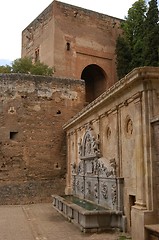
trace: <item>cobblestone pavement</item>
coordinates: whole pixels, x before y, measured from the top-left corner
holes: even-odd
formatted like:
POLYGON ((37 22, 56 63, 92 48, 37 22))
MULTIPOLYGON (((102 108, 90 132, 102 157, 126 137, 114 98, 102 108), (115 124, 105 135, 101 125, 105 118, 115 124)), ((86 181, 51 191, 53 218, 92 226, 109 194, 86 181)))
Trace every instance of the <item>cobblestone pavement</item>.
POLYGON ((122 233, 92 233, 90 234, 82 233, 78 228, 68 221, 61 215, 52 207, 51 203, 47 204, 39 204, 11 206, 0 206, 0 240, 83 240, 81 239, 88 240, 117 240, 122 233))

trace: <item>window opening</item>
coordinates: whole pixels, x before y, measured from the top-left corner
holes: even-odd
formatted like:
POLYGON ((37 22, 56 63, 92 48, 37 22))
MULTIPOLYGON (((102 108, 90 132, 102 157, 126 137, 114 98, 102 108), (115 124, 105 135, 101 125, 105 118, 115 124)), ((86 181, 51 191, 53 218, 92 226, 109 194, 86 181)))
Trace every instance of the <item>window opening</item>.
POLYGON ((35 62, 39 61, 39 49, 36 49, 35 52, 35 62))
POLYGON ((61 114, 61 111, 59 110, 55 113, 60 114, 61 114))
POLYGON ((11 140, 15 140, 17 137, 18 132, 10 132, 10 138, 11 140))
POLYGON ((67 41, 66 46, 67 51, 70 51, 70 43, 68 42, 67 41))

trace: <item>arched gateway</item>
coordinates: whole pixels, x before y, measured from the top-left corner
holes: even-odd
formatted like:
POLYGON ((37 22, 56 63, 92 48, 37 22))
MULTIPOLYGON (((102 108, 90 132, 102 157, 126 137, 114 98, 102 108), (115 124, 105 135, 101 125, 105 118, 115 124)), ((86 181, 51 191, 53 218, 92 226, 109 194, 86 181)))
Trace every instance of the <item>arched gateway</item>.
POLYGON ((96 98, 106 90, 106 74, 102 68, 95 64, 91 64, 84 68, 81 75, 81 79, 85 80, 86 92, 86 102, 90 103, 92 101, 96 98))

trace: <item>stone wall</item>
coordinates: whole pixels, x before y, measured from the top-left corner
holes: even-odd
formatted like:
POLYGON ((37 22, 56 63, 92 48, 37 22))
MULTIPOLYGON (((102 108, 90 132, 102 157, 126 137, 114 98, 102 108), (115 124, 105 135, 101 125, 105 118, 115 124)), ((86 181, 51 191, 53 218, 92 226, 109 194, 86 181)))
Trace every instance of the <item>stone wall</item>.
MULTIPOLYGON (((158 125, 159 117, 159 110, 158 106, 159 102, 159 68, 147 67, 135 69, 114 85, 85 108, 66 124, 65 123, 64 128, 67 132, 68 151, 67 164, 67 175, 66 194, 73 194, 74 184, 73 178, 74 166, 81 166, 84 161, 80 159, 80 153, 81 139, 84 139, 89 127, 93 133, 94 140, 89 142, 89 146, 94 146, 94 142, 97 144, 100 151, 100 160, 103 164, 98 165, 103 174, 103 168, 107 172, 109 164, 113 159, 115 163, 116 177, 124 179, 123 195, 124 203, 124 214, 127 220, 127 231, 132 232, 132 240, 145 240, 145 225, 158 224, 159 200, 158 190, 159 164, 159 129, 158 125)), ((89 168, 88 176, 94 172, 94 166, 96 166, 95 160, 89 168)), ((77 185, 78 189, 82 192, 82 187, 77 185)), ((116 198, 117 196, 117 188, 116 190, 116 198)))
POLYGON ((65 135, 62 129, 62 125, 83 107, 84 103, 84 82, 81 80, 75 80, 58 78, 27 75, 11 74, 0 75, 0 163, 0 204, 9 204, 45 201, 50 201, 52 192, 59 194, 64 193, 66 165, 66 156, 65 135))

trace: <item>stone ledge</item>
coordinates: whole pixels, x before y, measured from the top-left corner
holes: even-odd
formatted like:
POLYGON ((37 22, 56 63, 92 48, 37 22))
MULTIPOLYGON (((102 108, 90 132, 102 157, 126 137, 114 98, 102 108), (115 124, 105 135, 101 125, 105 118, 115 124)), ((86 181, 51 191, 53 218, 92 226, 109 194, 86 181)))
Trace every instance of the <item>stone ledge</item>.
POLYGON ((152 224, 150 225, 145 225, 146 230, 149 230, 147 231, 153 234, 154 232, 154 235, 159 237, 159 224, 152 224))

